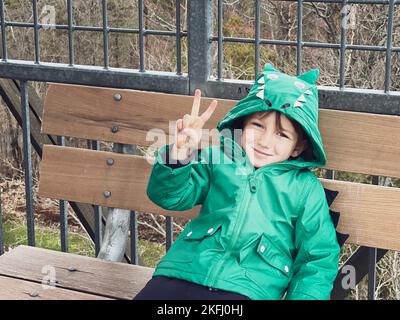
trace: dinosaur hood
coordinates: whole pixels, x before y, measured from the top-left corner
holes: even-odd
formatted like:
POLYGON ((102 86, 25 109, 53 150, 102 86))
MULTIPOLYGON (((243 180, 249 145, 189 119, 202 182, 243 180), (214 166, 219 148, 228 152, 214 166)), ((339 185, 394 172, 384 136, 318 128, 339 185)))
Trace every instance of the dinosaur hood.
POLYGON ((280 168, 295 169, 318 167, 326 165, 326 156, 323 147, 322 138, 318 128, 318 92, 315 84, 319 74, 319 69, 314 69, 309 71, 298 76, 290 76, 276 70, 270 63, 264 65, 264 71, 258 75, 248 95, 237 103, 222 119, 217 125, 217 129, 221 134, 221 145, 227 144, 227 140, 243 153, 244 151, 237 142, 233 132, 235 128, 235 125, 240 118, 256 112, 274 110, 282 113, 291 120, 296 121, 302 126, 309 139, 311 146, 295 159, 286 160, 279 163, 280 168), (225 132, 231 133, 228 136, 225 132), (227 136, 233 137, 232 140, 227 136))

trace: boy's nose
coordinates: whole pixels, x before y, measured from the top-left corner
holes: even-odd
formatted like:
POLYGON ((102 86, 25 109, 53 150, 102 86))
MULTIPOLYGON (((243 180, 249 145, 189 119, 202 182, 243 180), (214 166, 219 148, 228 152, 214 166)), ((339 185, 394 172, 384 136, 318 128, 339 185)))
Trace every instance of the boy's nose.
POLYGON ((258 141, 257 141, 259 146, 265 149, 269 149, 272 147, 273 141, 273 134, 272 134, 269 132, 264 132, 264 133, 260 135, 258 141))

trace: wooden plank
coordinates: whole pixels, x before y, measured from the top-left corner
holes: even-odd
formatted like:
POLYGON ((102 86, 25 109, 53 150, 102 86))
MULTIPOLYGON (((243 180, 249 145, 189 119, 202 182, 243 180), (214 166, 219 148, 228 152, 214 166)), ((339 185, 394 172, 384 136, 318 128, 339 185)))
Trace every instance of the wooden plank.
MULTIPOLYGON (((146 136, 150 130, 155 129, 160 130, 166 134, 170 133, 169 126, 170 124, 172 135, 174 123, 169 124, 169 120, 174 122, 186 113, 190 113, 190 109, 193 102, 193 97, 189 96, 149 92, 133 90, 58 84, 50 84, 45 98, 42 133, 49 133, 53 132, 60 135, 97 140, 109 141, 128 144, 151 145, 156 139, 146 140, 146 136), (114 100, 114 94, 122 95, 122 100, 118 102, 114 100), (110 130, 114 126, 118 126, 118 132, 114 133, 110 130)), ((233 105, 234 101, 219 99, 219 107, 215 112, 214 117, 206 124, 205 129, 215 128, 217 124, 217 119, 222 118, 225 112, 233 105)), ((204 112, 212 99, 203 97, 199 112, 204 112)), ((164 140, 155 145, 162 146, 164 140)))
POLYGON ((111 300, 105 297, 82 293, 81 292, 54 287, 39 284, 34 282, 8 277, 0 276, 0 300, 111 300))
POLYGON ((39 196, 100 205, 108 207, 155 213, 159 214, 192 218, 198 215, 199 206, 189 211, 171 211, 163 209, 155 204, 147 197, 146 188, 150 173, 151 164, 140 156, 65 147, 45 146, 42 161, 40 167, 39 196), (105 161, 111 157, 115 163, 110 167, 105 161), (110 191, 112 195, 108 198, 104 197, 104 191, 110 191))
MULTIPOLYGON (((39 195, 52 198, 64 198, 70 200, 126 209, 192 218, 198 215, 200 205, 189 211, 175 212, 162 209, 151 202, 147 197, 146 190, 148 179, 151 172, 151 165, 143 157, 80 149, 55 147, 46 147, 42 164, 39 191, 39 195), (110 168, 106 164, 106 160, 112 156, 116 164, 110 168), (103 196, 103 190, 111 190, 111 197, 106 200, 103 196)), ((400 189, 387 187, 340 181, 321 179, 322 183, 329 189, 338 190, 339 194, 333 205, 334 210, 341 212, 340 231, 350 234, 349 242, 361 245, 396 250, 400 250, 400 240, 398 236, 400 232, 400 189)))
POLYGON ((395 116, 381 115, 343 111, 327 110, 321 110, 319 129, 323 138, 323 143, 327 156, 327 163, 326 168, 335 170, 393 177, 400 178, 400 170, 398 164, 400 160, 400 116, 395 116))
POLYGON ((350 235, 348 242, 358 245, 400 251, 400 188, 387 187, 372 185, 325 179, 320 179, 324 186, 329 189, 339 191, 338 196, 332 204, 331 209, 341 213, 337 230, 350 235))
MULTIPOLYGON (((173 134, 174 122, 186 113, 190 113, 193 98, 188 96, 131 90, 125 90, 72 85, 50 84, 45 103, 42 132, 59 135, 132 144, 160 146, 170 141, 168 137, 154 143, 155 139, 150 135, 146 142, 146 134, 151 130, 156 129, 167 134, 173 134), (116 93, 121 94, 123 100, 116 102, 113 98, 116 93), (115 133, 110 132, 113 126, 118 126, 119 130, 115 133)), ((400 139, 388 139, 388 137, 400 137, 400 117, 321 109, 319 115, 319 125, 328 159, 327 168, 351 172, 396 177, 400 178, 400 171, 397 165, 400 161, 400 139)), ((204 136, 203 141, 205 145, 212 144, 218 145, 216 126, 219 121, 238 101, 218 99, 219 103, 217 109, 210 120, 206 125, 204 129, 213 129, 210 136, 204 136)), ((202 98, 201 111, 205 110, 211 101, 211 98, 202 98)))
POLYGON ((11 277, 42 283, 44 277, 49 274, 49 270, 54 267, 56 287, 78 291, 85 293, 118 299, 132 299, 145 285, 151 278, 154 269, 150 268, 115 262, 111 262, 89 257, 82 256, 27 246, 20 246, 0 257, 0 275, 11 277), (70 266, 76 269, 76 271, 69 271, 70 266))

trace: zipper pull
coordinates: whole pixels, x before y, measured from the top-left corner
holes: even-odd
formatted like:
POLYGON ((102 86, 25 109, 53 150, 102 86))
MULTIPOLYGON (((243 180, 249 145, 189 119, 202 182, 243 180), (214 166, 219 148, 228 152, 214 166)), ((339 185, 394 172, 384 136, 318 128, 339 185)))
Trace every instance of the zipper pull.
POLYGON ((256 180, 253 175, 250 175, 249 182, 250 187, 250 191, 253 193, 255 193, 257 190, 256 180))

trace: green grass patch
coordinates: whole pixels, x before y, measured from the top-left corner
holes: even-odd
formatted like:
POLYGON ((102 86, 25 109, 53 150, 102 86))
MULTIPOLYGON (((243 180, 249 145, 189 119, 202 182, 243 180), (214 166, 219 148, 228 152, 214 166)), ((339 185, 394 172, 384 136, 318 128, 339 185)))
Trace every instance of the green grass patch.
POLYGON ((139 240, 138 247, 139 245, 139 253, 142 260, 145 266, 154 268, 161 259, 165 254, 166 253, 165 248, 165 244, 160 244, 152 242, 145 240, 139 240))
MULTIPOLYGON (((4 222, 3 226, 4 236, 4 244, 6 248, 13 248, 20 245, 28 245, 27 230, 27 226, 25 221, 14 221, 10 220, 4 222)), ((61 229, 35 225, 35 246, 38 247, 53 250, 61 251, 60 230, 61 229)), ((95 253, 94 249, 94 245, 91 240, 86 235, 70 231, 68 234, 68 252, 81 255, 94 257, 95 253)))
MULTIPOLYGON (((28 244, 27 231, 27 226, 25 221, 17 220, 9 220, 4 222, 3 226, 4 236, 4 244, 6 249, 28 244)), ((42 226, 35 224, 35 246, 38 247, 52 250, 61 251, 60 230, 56 227, 50 227, 42 226)), ((160 260, 165 255, 165 245, 152 242, 145 240, 139 240, 138 247, 141 259, 145 266, 154 268, 160 260)), ((95 252, 94 243, 85 234, 69 231, 68 236, 68 252, 85 256, 95 257, 95 252)))

